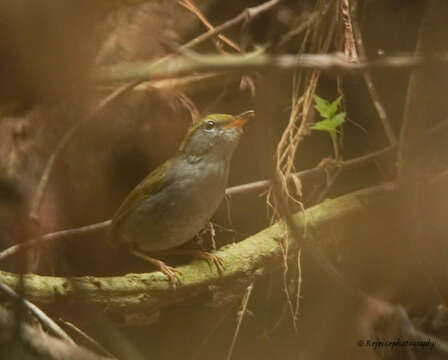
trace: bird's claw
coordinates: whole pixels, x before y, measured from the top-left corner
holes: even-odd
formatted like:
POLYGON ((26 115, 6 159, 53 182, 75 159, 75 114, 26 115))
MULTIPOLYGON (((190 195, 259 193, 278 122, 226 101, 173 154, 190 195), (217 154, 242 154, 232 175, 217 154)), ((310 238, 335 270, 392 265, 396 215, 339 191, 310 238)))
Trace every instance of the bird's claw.
POLYGON ((137 256, 151 263, 158 268, 161 272, 167 276, 170 283, 174 290, 176 290, 176 282, 179 281, 179 277, 183 277, 183 273, 175 268, 167 265, 162 261, 158 259, 151 257, 140 251, 135 250, 131 252, 137 256))
POLYGON ((215 265, 221 277, 223 275, 224 271, 224 263, 223 258, 219 256, 212 253, 201 251, 199 252, 195 255, 199 258, 206 260, 209 264, 210 265, 215 265))
POLYGON ((179 278, 183 278, 183 273, 175 268, 167 265, 163 262, 161 260, 158 265, 159 269, 163 274, 167 276, 171 286, 176 290, 176 286, 177 282, 181 282, 179 278))

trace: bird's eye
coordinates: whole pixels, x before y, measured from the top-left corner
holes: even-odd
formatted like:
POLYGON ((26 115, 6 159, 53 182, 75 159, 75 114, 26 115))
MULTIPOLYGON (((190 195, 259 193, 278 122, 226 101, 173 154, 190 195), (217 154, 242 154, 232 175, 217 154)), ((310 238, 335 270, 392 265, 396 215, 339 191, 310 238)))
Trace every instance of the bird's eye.
POLYGON ((205 127, 206 130, 210 130, 214 128, 215 126, 215 122, 213 121, 207 121, 205 127))

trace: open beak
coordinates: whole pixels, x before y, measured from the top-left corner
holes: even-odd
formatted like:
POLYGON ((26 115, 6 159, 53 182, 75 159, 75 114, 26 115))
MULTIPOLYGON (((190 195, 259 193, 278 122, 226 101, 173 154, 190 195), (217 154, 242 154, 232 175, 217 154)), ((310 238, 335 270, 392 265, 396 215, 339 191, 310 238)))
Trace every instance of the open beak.
POLYGON ((226 129, 235 127, 239 129, 243 129, 242 128, 247 122, 251 117, 255 116, 255 112, 253 110, 249 110, 247 111, 242 113, 236 116, 234 120, 228 124, 223 127, 223 129, 226 129))

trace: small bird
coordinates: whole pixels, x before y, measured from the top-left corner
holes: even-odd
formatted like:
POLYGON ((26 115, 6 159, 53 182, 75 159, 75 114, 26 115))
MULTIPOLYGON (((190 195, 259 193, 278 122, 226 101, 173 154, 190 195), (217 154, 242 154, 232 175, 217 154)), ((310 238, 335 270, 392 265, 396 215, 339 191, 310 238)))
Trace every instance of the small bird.
MULTIPOLYGON (((223 199, 227 185, 231 158, 243 133, 243 126, 254 113, 252 109, 236 116, 224 114, 215 114, 209 115, 194 124, 188 131, 176 154, 151 172, 127 197, 114 215, 109 231, 112 245, 127 245, 133 254, 150 262, 156 266, 174 283, 176 274, 180 272, 148 254, 155 254, 176 248, 190 240, 206 225, 217 209, 223 199)), ((194 255, 214 261, 220 271, 220 260, 212 254, 196 251, 194 255)))

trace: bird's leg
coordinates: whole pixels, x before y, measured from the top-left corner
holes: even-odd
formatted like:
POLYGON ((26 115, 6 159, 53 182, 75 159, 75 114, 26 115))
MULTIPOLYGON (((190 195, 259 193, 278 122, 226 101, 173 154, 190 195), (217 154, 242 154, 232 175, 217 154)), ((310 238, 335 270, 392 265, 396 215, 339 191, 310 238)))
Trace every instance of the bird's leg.
POLYGON ((158 259, 149 256, 141 251, 135 249, 131 251, 133 255, 137 256, 144 260, 149 262, 155 266, 164 274, 168 277, 170 283, 173 287, 175 290, 176 286, 176 281, 178 281, 177 275, 183 276, 182 272, 173 267, 167 265, 162 261, 158 259))
POLYGON ((188 256, 192 257, 206 260, 210 265, 214 264, 218 271, 221 276, 223 275, 224 269, 223 259, 219 256, 212 253, 200 250, 194 249, 171 249, 163 252, 164 254, 184 256, 188 256))

